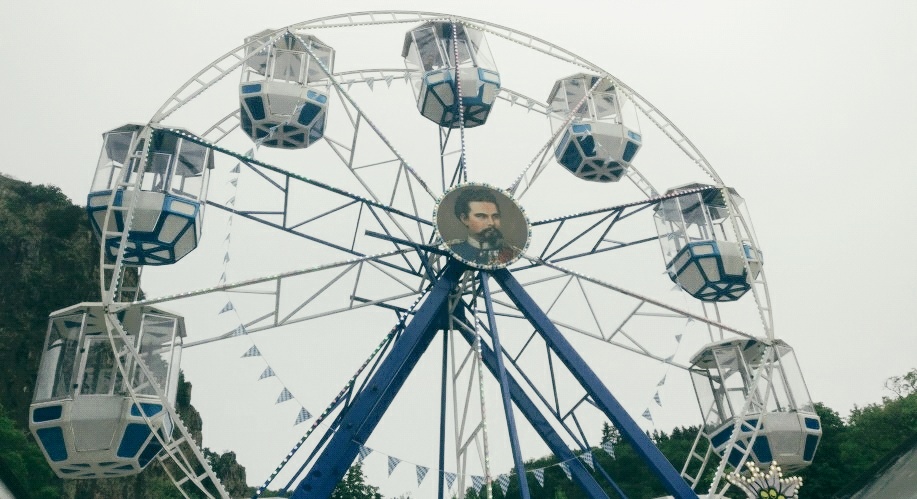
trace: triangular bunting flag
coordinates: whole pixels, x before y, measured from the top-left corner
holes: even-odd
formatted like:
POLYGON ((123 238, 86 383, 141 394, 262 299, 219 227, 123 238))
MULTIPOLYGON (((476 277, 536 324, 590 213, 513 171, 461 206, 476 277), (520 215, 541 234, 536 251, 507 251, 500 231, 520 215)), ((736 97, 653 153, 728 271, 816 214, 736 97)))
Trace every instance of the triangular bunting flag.
POLYGON ((227 302, 227 304, 220 310, 219 314, 221 314, 235 309, 231 302, 227 302))
POLYGON ((244 353, 242 357, 251 357, 260 356, 260 352, 257 348, 256 346, 252 346, 248 351, 244 353))
POLYGON ((301 408, 301 409, 295 421, 294 426, 299 424, 311 418, 312 416, 305 408, 301 408))
POLYGON ((368 86, 372 91, 373 88, 374 80, 370 79, 369 78, 366 82, 368 86))
POLYGON ((472 481, 472 486, 476 493, 480 492, 481 489, 484 483, 485 478, 482 476, 473 475, 472 477, 471 475, 472 481))
POLYGON ((602 448, 610 457, 615 458, 615 455, 613 445, 611 441, 607 441, 602 444, 602 448))
POLYGON ((672 362, 674 358, 674 354, 664 359, 664 362, 669 363, 671 363, 672 362))
POLYGON ((398 465, 400 463, 400 459, 398 458, 393 456, 389 456, 388 459, 388 475, 391 476, 391 475, 394 470, 398 465))
POLYGON ((229 183, 234 186, 237 186, 238 179, 236 178, 234 178, 230 180, 229 183))
POLYGON ((243 325, 239 325, 237 328, 232 331, 231 337, 240 336, 245 334, 245 330, 243 325))
POLYGON ((661 406, 661 401, 660 396, 658 390, 654 395, 653 399, 657 404, 657 405, 661 406))
POLYGON ((593 456, 591 452, 585 452, 580 456, 587 465, 593 470, 595 469, 594 466, 593 456))
POLYGON ((498 477, 498 482, 503 492, 504 496, 505 496, 509 485, 510 479, 509 475, 507 474, 503 474, 498 477))
POLYGON ((652 423, 653 421, 653 419, 650 411, 648 407, 643 413, 642 416, 648 420, 652 423))
MULTIPOLYGON (((240 173, 240 164, 242 163, 237 163, 234 167, 230 172, 231 173, 240 173)), ((247 156, 251 154, 252 151, 250 149, 246 154, 247 156)))
POLYGON ((219 280, 219 284, 224 284, 226 281, 227 276, 225 270, 221 275, 219 280))
POLYGON ((680 343, 683 336, 682 334, 678 334, 674 336, 676 337, 675 338, 678 343, 680 343))
POLYGON ((568 464, 564 462, 563 462, 559 464, 561 468, 564 472, 567 477, 568 480, 572 479, 572 476, 568 464))
POLYGON ((425 476, 429 470, 429 468, 424 466, 418 465, 416 465, 416 469, 417 483, 419 487, 425 477, 425 476))
POLYGON ((390 87, 394 77, 391 75, 385 77, 386 84, 390 87))
POLYGON ((537 469, 533 471, 534 477, 535 475, 536 480, 542 488, 544 485, 544 470, 542 469, 537 469))
POLYGON ((444 472, 444 476, 446 484, 446 489, 450 491, 456 478, 456 474, 454 473, 448 472, 444 472))
POLYGON ((278 404, 292 399, 293 397, 290 391, 285 388, 284 388, 278 398, 275 404, 278 404))
POLYGON ((372 453, 372 449, 368 447, 361 445, 359 450, 359 454, 357 459, 358 463, 362 463, 363 460, 371 453, 372 453))
POLYGON ((275 376, 275 373, 269 365, 262 373, 259 378, 259 380, 274 376, 275 376))
POLYGON ((666 375, 664 375, 661 380, 657 383, 657 386, 663 386, 665 383, 666 379, 666 375))
POLYGON ((234 196, 227 200, 226 204, 229 206, 234 206, 234 205, 236 198, 235 196, 234 196))
POLYGON ((230 255, 228 251, 227 251, 225 255, 224 254, 224 259, 223 263, 225 264, 229 262, 230 260, 230 255))

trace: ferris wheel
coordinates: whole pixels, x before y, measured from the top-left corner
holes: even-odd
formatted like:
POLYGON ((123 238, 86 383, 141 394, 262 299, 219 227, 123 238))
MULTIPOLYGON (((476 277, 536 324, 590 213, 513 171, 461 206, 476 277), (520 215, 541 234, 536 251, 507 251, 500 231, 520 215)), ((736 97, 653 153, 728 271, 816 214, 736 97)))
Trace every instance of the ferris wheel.
POLYGON ((107 131, 86 211, 101 243, 101 303, 79 304, 52 314, 29 424, 58 475, 79 478, 131 475, 158 459, 183 493, 194 486, 213 498, 227 495, 174 408, 182 346, 204 349, 248 337, 255 343, 280 336, 283 350, 299 349, 298 362, 269 368, 295 379, 306 364, 334 363, 336 372, 298 390, 329 394, 309 431, 284 454, 269 481, 281 475, 296 497, 328 497, 352 463, 372 448, 420 445, 416 459, 437 477, 424 485, 439 498, 473 484, 490 488, 512 468, 515 491, 527 498, 533 477, 524 460, 551 452, 590 498, 620 491, 613 477, 584 456, 599 444, 593 430, 609 420, 673 497, 694 497, 704 475, 714 469, 710 494, 725 491, 724 474, 748 461, 803 468, 813 460, 822 430, 791 347, 776 338, 760 246, 738 187, 726 184, 687 137, 651 103, 610 72, 554 44, 504 26, 443 13, 401 12, 347 13, 256 33, 194 75, 147 122, 107 131), (673 468, 646 434, 653 418, 702 427, 686 463, 673 468), (232 295, 238 326, 217 331, 220 320, 193 318, 206 304, 232 295), (209 237, 227 225, 231 220, 232 260, 209 237), (673 406, 667 416, 658 391, 671 379, 673 406), (675 420, 699 406, 702 419, 675 420))

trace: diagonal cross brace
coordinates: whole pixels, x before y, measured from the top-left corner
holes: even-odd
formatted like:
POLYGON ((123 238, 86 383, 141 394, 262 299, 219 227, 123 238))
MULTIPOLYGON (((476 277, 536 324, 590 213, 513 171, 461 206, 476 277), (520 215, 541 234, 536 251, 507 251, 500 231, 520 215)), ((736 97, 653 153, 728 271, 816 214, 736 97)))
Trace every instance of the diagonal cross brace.
POLYGON ((439 329, 438 320, 443 312, 449 295, 457 284, 460 277, 465 270, 465 266, 455 261, 451 261, 433 286, 425 301, 418 309, 413 318, 365 387, 353 399, 337 430, 306 476, 297 486, 292 497, 297 499, 329 497, 356 457, 361 444, 367 440, 439 329))
MULTIPOLYGON (((572 478, 591 499, 607 499, 608 495, 604 491, 582 462, 574 454, 527 394, 510 373, 505 373, 508 391, 513 402, 530 424, 536 431, 558 459, 568 464, 572 478)), ((481 341, 480 346, 483 363, 493 375, 497 376, 497 358, 493 350, 481 341)), ((475 338, 473 334, 464 328, 456 329, 471 346, 475 346, 475 338)))
POLYGON ((671 464, 630 416, 587 364, 507 269, 492 271, 492 275, 516 306, 541 335, 549 347, 558 357, 591 397, 598 407, 614 424, 620 430, 622 435, 672 495, 677 499, 691 498, 696 499, 697 495, 686 483, 671 464))

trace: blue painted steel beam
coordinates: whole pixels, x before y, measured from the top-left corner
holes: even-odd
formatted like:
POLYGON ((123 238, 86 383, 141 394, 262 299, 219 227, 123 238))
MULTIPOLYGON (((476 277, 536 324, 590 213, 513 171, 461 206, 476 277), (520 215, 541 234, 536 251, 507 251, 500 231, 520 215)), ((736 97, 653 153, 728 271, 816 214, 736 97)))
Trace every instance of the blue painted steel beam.
MULTIPOLYGON (((583 463, 570 449, 551 424, 537 407, 510 373, 506 373, 506 381, 512 401, 558 459, 568 464, 572 478, 590 498, 608 498, 608 496, 583 463)), ((496 356, 493 350, 487 345, 481 342, 481 352, 483 362, 492 375, 496 375, 496 356)), ((456 329, 470 345, 474 346, 475 338, 473 334, 464 328, 456 329)))
POLYGON ((601 411, 611 420, 631 446, 650 468, 666 488, 676 499, 697 498, 696 494, 681 477, 672 465, 646 435, 572 346, 507 269, 500 269, 492 272, 493 276, 517 307, 540 333, 548 346, 557 356, 588 393, 601 411))
POLYGON ((442 472, 445 468, 445 450, 446 428, 447 409, 448 365, 448 331, 444 330, 442 335, 443 339, 443 344, 441 374, 440 427, 438 466, 437 478, 438 484, 438 499, 445 499, 445 489, 444 476, 442 472))
POLYGON ((423 304, 418 308, 414 316, 363 390, 354 397, 337 430, 305 477, 297 486, 292 497, 298 499, 328 498, 342 478, 358 454, 360 445, 368 439, 415 365, 433 339, 440 324, 448 298, 466 267, 456 261, 450 261, 439 278, 435 283, 423 304))
MULTIPOLYGON (((529 499, 530 495, 524 465, 519 446, 518 437, 507 380, 507 374, 503 362, 502 355, 495 355, 496 376, 500 384, 501 392, 513 458, 520 484, 520 493, 523 499, 529 499)), ((501 346, 488 282, 490 275, 481 271, 479 278, 486 309, 494 351, 499 352, 503 351, 501 346)))

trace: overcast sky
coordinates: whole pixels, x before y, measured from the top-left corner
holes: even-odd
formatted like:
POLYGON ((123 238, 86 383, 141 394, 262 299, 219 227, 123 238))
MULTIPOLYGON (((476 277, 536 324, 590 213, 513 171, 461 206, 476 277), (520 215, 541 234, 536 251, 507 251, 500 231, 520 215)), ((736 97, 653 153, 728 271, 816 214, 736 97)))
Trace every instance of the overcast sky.
MULTIPOLYGON (((885 379, 917 367, 914 310, 917 299, 917 261, 912 252, 917 213, 913 192, 917 184, 917 4, 909 0, 872 2, 641 2, 591 1, 547 3, 475 1, 400 1, 393 7, 453 13, 512 27, 560 45, 616 75, 664 112, 696 144, 727 184, 735 187, 746 198, 765 257, 777 335, 795 347, 813 398, 846 415, 852 407, 880 401, 885 379)), ((128 122, 145 122, 181 83, 252 33, 327 15, 392 7, 381 2, 357 1, 317 2, 160 1, 156 2, 97 1, 90 3, 35 1, 6 3, 0 25, 4 38, 2 91, 4 112, 0 145, 7 151, 0 172, 28 182, 57 185, 76 203, 84 205, 104 131, 128 122)), ((272 464, 248 461, 250 483, 257 483, 272 464)))

